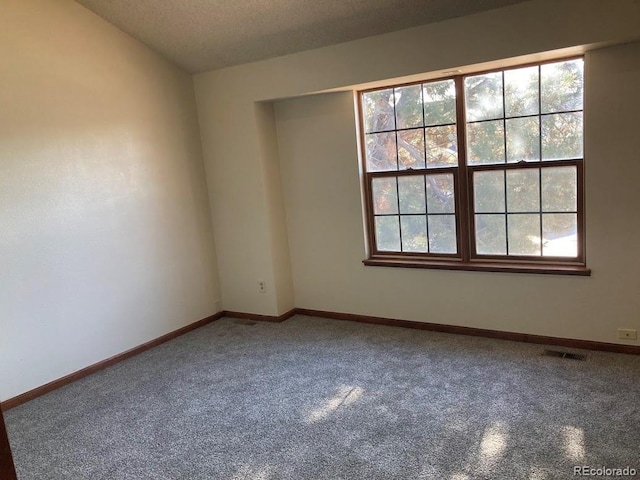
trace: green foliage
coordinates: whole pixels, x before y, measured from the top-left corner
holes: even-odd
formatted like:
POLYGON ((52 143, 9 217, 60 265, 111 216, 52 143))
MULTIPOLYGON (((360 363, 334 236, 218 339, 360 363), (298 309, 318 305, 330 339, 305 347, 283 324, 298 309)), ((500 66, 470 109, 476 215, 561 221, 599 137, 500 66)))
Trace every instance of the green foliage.
POLYGON ((505 107, 505 113, 506 117, 512 117, 528 115, 537 115, 539 112, 539 66, 522 68, 504 71, 505 107))
POLYGON ((395 107, 396 123, 398 129, 421 127, 423 123, 422 89, 420 84, 395 89, 395 97, 396 103, 395 107))
POLYGON ((456 124, 456 101, 455 86, 453 80, 446 80, 444 81, 434 82, 428 83, 423 85, 424 110, 425 116, 425 126, 431 126, 451 124, 456 124))
POLYGON ((582 112, 577 112, 573 113, 565 113, 546 115, 542 117, 542 156, 543 160, 580 158, 583 154, 583 140, 582 136, 583 130, 582 112))
POLYGON ((428 252, 429 242, 427 234, 427 217, 422 215, 414 216, 407 216, 405 215, 400 217, 401 219, 402 237, 402 249, 406 252, 428 252))
POLYGON ((398 150, 398 159, 401 169, 410 169, 408 168, 418 169, 425 168, 425 152, 424 141, 425 139, 423 127, 418 129, 406 130, 397 132, 398 150))
POLYGON ((503 85, 501 72, 495 72, 476 76, 467 77, 464 82, 466 106, 466 115, 467 121, 477 121, 501 118, 503 117, 503 85))
POLYGON ((383 133, 374 133, 366 135, 366 148, 367 170, 371 172, 378 171, 384 171, 397 170, 397 155, 396 136, 395 132, 387 132, 383 133))
POLYGON ((400 238, 398 216, 386 216, 384 217, 375 217, 376 227, 376 243, 379 250, 384 251, 400 251, 400 238))
POLYGON ((374 178, 372 184, 374 207, 374 214, 378 215, 391 214, 398 214, 398 200, 396 182, 396 177, 374 178))
POLYGON ((539 117, 529 117, 508 119, 505 121, 506 125, 506 150, 507 162, 530 161, 535 161, 540 159, 540 150, 539 117))
POLYGON ((421 176, 406 176, 397 178, 400 198, 400 214, 426 214, 425 187, 425 177, 420 175, 421 176))
POLYGON ((582 110, 583 100, 583 60, 577 60, 545 64, 540 67, 541 77, 541 95, 542 113, 547 113, 577 110, 582 110))
POLYGON ((453 254, 457 252, 455 215, 428 215, 429 235, 429 247, 431 253, 453 254))
POLYGON ((486 121, 475 123, 471 123, 467 125, 467 134, 468 164, 499 163, 504 163, 505 159, 504 140, 504 125, 502 120, 496 121, 486 121))
POLYGON ((395 128, 394 111, 394 102, 393 89, 386 89, 363 94, 362 98, 364 115, 364 122, 365 132, 375 132, 392 130, 395 128))

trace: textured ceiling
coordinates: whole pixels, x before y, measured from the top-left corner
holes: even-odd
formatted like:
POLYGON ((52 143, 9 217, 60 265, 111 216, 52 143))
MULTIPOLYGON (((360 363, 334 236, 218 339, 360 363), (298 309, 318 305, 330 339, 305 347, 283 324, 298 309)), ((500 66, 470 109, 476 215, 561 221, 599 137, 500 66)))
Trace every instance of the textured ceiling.
POLYGON ((75 0, 122 30, 143 42, 189 72, 201 72, 307 50, 470 14, 521 2, 526 0, 134 0, 75 0))

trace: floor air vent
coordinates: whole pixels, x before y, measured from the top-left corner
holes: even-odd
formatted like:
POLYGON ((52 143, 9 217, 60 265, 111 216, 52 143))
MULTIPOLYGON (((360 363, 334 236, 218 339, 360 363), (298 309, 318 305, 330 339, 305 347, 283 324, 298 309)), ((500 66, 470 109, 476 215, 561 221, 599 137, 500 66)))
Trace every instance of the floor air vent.
POLYGON ((576 353, 568 352, 557 350, 544 350, 543 355, 574 360, 585 360, 587 355, 576 353))

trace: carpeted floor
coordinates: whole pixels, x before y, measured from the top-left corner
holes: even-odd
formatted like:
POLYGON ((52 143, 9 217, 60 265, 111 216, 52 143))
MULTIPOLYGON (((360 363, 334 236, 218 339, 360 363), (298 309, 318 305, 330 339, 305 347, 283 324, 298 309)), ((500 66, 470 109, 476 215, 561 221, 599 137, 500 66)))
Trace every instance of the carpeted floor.
POLYGON ((223 319, 5 413, 20 480, 89 479, 435 479, 439 480, 518 479, 532 480, 573 478, 573 466, 640 467, 640 357, 587 351, 585 362, 541 355, 544 346, 297 316, 280 324, 223 319))

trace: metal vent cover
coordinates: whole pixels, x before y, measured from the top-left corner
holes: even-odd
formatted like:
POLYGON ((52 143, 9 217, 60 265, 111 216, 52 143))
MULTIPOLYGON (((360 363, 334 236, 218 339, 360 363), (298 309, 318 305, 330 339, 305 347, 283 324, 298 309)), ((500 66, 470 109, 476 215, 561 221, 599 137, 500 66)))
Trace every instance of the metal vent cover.
POLYGON ((550 356, 560 358, 575 360, 583 361, 586 359, 586 355, 584 354, 570 352, 558 350, 553 350, 547 349, 543 351, 543 356, 550 356))

